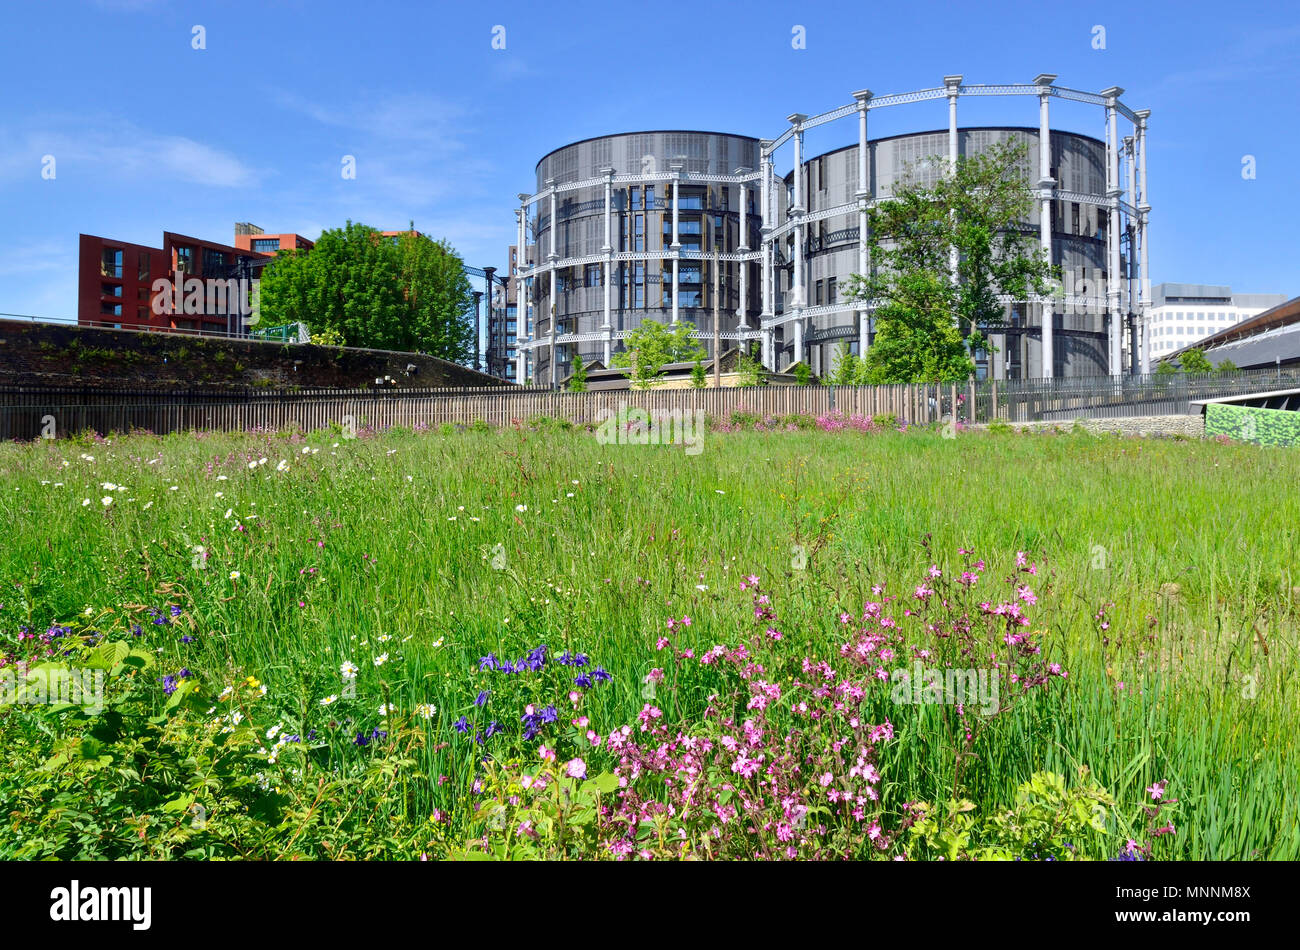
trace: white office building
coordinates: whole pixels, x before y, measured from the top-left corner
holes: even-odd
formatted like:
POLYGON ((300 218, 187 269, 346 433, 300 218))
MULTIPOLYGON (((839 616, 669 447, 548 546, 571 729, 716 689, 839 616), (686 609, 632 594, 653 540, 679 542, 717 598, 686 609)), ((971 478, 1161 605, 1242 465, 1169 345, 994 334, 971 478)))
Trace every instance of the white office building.
POLYGON ((1229 286, 1170 283, 1162 283, 1153 288, 1151 306, 1149 310, 1149 362, 1153 364, 1158 360, 1186 346, 1194 346, 1200 338, 1210 336, 1286 301, 1286 294, 1234 294, 1229 286))

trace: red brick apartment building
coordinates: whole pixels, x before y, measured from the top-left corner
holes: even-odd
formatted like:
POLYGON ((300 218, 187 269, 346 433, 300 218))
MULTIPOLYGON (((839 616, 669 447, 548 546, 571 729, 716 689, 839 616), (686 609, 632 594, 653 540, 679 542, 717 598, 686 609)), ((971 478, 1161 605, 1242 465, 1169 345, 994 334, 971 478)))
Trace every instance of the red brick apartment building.
POLYGON ((242 325, 239 320, 239 300, 228 300, 215 312, 191 313, 177 312, 179 308, 154 306, 156 280, 166 280, 171 286, 177 277, 222 281, 254 278, 279 249, 311 249, 313 242, 297 234, 264 234, 260 228, 237 223, 234 246, 164 231, 162 247, 151 247, 82 233, 79 239, 78 324, 114 328, 170 330, 199 330, 207 332, 237 333, 242 325))
MULTIPOLYGON (((216 308, 205 307, 203 313, 186 313, 174 306, 154 306, 156 280, 166 280, 173 294, 176 278, 222 281, 257 278, 263 266, 281 250, 310 250, 315 242, 295 233, 267 234, 254 224, 236 223, 233 246, 164 231, 161 249, 87 234, 80 234, 78 292, 78 321, 79 325, 124 329, 181 330, 239 334, 241 325, 237 300, 227 300, 216 308)), ((403 235, 419 231, 381 231, 383 236, 395 242, 403 235)))

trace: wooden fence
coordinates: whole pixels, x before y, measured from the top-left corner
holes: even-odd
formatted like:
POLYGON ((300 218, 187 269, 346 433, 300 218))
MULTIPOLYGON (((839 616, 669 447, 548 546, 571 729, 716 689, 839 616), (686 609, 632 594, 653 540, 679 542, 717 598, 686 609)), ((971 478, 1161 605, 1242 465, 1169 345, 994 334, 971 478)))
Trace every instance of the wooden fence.
POLYGON ((623 407, 659 412, 700 410, 719 421, 741 412, 763 417, 839 413, 872 417, 888 413, 908 423, 931 423, 955 417, 962 422, 1058 420, 1194 412, 1191 400, 1300 386, 1300 371, 1168 378, 1140 377, 867 386, 780 386, 569 393, 529 387, 389 390, 199 391, 108 391, 62 387, 0 387, 0 438, 26 440, 48 435, 65 436, 90 430, 105 434, 141 429, 160 434, 189 430, 322 429, 332 425, 379 428, 468 424, 480 419, 497 427, 543 415, 580 424, 595 423, 623 407))
POLYGON ((91 430, 101 433, 147 430, 159 434, 192 430, 240 430, 293 427, 311 431, 333 425, 376 428, 430 426, 483 421, 498 427, 544 415, 580 424, 595 423, 623 408, 645 410, 651 413, 701 410, 713 419, 726 420, 734 413, 747 413, 766 418, 793 415, 821 415, 837 410, 849 416, 891 414, 900 420, 926 423, 950 416, 955 401, 960 415, 967 395, 963 388, 935 384, 868 387, 772 387, 573 393, 536 389, 482 389, 374 391, 311 391, 220 394, 189 392, 107 392, 88 390, 0 389, 0 438, 24 440, 49 435, 59 437, 91 430))

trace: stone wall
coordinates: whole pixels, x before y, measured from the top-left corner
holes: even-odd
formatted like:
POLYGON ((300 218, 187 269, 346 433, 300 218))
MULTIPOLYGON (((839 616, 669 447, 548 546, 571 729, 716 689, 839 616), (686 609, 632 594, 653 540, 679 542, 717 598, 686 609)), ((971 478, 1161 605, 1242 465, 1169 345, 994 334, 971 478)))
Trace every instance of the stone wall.
MULTIPOLYGON (((1078 420, 1078 424, 1087 431, 1098 434, 1113 433, 1129 436, 1181 436, 1189 438, 1203 438, 1205 434, 1205 424, 1203 416, 1198 413, 1189 415, 1168 415, 1120 417, 1078 420)), ((1017 430, 1026 429, 1034 431, 1072 430, 1076 423, 1072 421, 1056 421, 1052 422, 1019 422, 1007 423, 1010 427, 1017 430)), ((988 427, 982 424, 978 428, 988 427)))
POLYGON ((377 379, 392 378, 382 388, 489 386, 508 385, 503 381, 442 359, 411 353, 230 339, 161 332, 151 333, 55 324, 0 320, 0 386, 73 386, 103 389, 206 389, 375 388, 377 379))

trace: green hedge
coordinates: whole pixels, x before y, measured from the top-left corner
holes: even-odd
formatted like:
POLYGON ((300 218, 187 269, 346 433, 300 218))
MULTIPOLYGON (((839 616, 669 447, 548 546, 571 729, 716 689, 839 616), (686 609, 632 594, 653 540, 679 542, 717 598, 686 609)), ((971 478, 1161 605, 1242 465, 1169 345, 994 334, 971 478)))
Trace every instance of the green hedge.
POLYGON ((1264 445, 1300 445, 1300 412, 1287 410, 1275 410, 1209 402, 1206 407, 1206 436, 1225 435, 1237 440, 1264 445))

